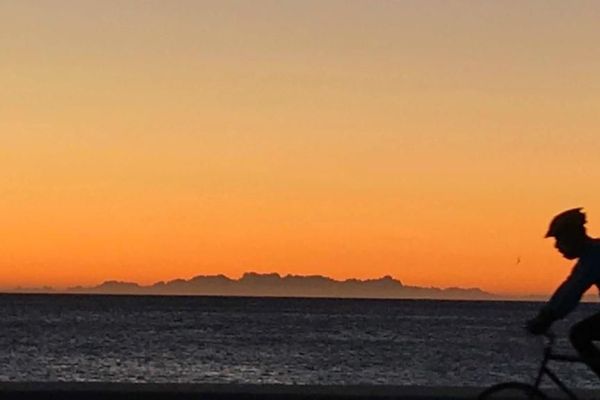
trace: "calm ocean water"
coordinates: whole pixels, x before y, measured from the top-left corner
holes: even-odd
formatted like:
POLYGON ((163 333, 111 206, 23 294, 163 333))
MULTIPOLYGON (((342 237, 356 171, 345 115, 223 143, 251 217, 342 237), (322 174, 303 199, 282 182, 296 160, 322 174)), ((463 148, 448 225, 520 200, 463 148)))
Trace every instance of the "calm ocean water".
MULTIPOLYGON (((541 339, 526 336, 522 329, 523 321, 534 315, 540 303, 516 302, 478 302, 399 300, 300 299, 46 295, 0 295, 0 381, 82 381, 238 383, 360 384, 482 386, 505 380, 531 380, 539 362, 542 346, 541 339)), ((585 367, 568 364, 557 364, 557 373, 573 386, 599 388, 600 383, 585 367)), ((569 322, 600 309, 600 304, 582 304, 572 318, 559 324, 556 331, 564 335, 569 322)), ((565 338, 560 344, 560 348, 569 349, 565 338)))

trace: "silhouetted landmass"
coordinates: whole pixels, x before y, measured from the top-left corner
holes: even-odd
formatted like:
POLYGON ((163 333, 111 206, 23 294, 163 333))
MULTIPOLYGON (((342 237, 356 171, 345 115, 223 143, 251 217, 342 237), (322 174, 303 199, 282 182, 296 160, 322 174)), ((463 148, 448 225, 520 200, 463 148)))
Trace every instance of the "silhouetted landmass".
POLYGON ((56 293, 57 291, 53 288, 49 286, 38 287, 30 288, 18 286, 15 288, 4 292, 13 293, 22 293, 41 294, 45 294, 56 293))
POLYGON ((149 286, 144 286, 131 282, 107 281, 95 287, 75 287, 67 290, 71 293, 119 294, 170 295, 198 295, 243 296, 298 297, 370 298, 455 299, 482 300, 496 299, 499 297, 476 288, 451 288, 419 287, 403 285, 401 281, 388 276, 377 279, 360 280, 354 279, 339 281, 321 275, 305 276, 291 275, 281 276, 275 273, 267 274, 261 274, 250 272, 245 274, 238 280, 232 279, 222 275, 205 276, 201 275, 188 280, 178 279, 166 282, 161 281, 149 286))
MULTIPOLYGON (((531 294, 533 295, 517 296, 510 298, 510 300, 525 301, 533 301, 540 302, 540 301, 544 302, 550 299, 551 295, 537 294, 531 294)), ((581 302, 600 302, 600 296, 596 293, 588 293, 581 297, 581 302)))

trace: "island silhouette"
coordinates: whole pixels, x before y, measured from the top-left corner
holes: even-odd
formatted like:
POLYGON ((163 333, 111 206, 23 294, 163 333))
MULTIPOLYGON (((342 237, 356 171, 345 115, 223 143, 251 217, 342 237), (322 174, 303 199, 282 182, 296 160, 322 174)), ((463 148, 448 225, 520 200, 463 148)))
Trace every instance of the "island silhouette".
POLYGON ((485 300, 498 299, 496 295, 484 291, 478 288, 461 288, 457 287, 445 288, 409 286, 390 276, 386 276, 376 279, 361 280, 357 279, 337 280, 322 275, 288 275, 282 276, 277 273, 261 274, 247 271, 240 279, 232 279, 224 275, 199 275, 189 279, 176 279, 169 281, 162 281, 146 286, 137 283, 111 280, 92 287, 77 286, 65 290, 69 293, 110 294, 171 295, 245 296, 278 297, 318 297, 341 298, 440 299, 473 300, 485 300))

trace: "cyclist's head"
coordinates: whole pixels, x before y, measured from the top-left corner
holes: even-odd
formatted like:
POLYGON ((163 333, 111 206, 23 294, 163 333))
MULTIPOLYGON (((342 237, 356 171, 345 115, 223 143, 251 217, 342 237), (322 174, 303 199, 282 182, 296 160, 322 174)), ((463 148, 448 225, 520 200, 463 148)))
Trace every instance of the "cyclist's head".
POLYGON ((585 225, 586 221, 586 217, 581 208, 575 208, 563 212, 555 216, 551 222, 545 237, 554 237, 556 241, 555 246, 560 253, 567 259, 574 259, 579 257, 587 241, 587 235, 585 225))

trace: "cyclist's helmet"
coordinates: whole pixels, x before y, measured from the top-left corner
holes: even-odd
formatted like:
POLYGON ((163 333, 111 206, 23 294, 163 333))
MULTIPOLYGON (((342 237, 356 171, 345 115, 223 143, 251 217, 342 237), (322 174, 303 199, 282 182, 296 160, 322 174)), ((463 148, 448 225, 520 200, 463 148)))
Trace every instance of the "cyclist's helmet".
POLYGON ((561 233, 577 231, 585 231, 586 215, 582 212, 582 208, 575 208, 562 212, 554 217, 551 222, 545 237, 555 237, 561 233))

